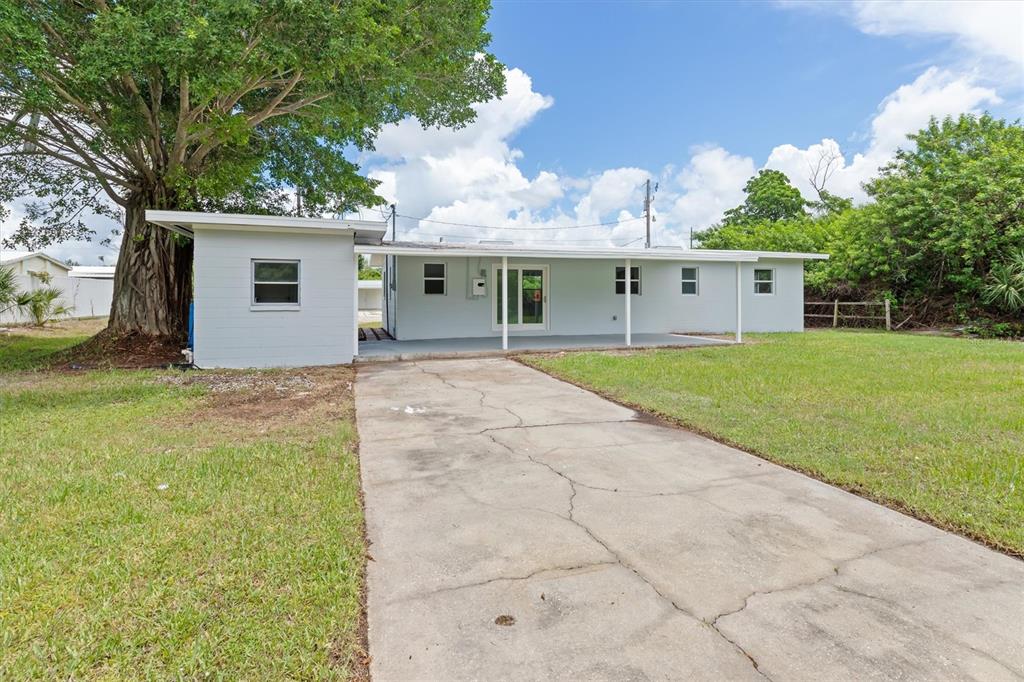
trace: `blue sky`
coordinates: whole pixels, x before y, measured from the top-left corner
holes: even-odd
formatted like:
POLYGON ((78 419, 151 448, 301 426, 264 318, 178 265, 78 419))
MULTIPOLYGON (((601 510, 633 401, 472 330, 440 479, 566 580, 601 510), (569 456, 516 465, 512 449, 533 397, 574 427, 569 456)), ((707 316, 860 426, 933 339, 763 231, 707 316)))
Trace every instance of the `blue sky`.
POLYGON ((1005 2, 859 2, 816 4, 800 2, 671 3, 663 2, 496 2, 491 17, 492 51, 508 68, 509 93, 500 101, 480 105, 478 121, 461 132, 422 130, 412 121, 383 131, 375 152, 360 159, 371 176, 383 180, 379 192, 399 205, 401 237, 433 240, 473 241, 482 237, 581 244, 631 244, 638 236, 642 182, 649 177, 658 183, 656 243, 685 244, 691 231, 706 228, 743 199, 742 184, 762 167, 782 169, 809 199, 813 197, 808 168, 820 159, 832 159, 829 190, 861 202, 868 200, 861 187, 929 117, 988 111, 1007 118, 1019 118, 1024 71, 1024 4, 1005 2), (622 224, 583 230, 575 226, 617 220, 622 224), (465 227, 454 223, 510 227, 506 230, 465 227))
POLYGON ((658 3, 496 2, 490 24, 494 53, 505 63, 528 72, 537 91, 552 95, 556 104, 518 134, 514 142, 525 154, 523 169, 560 168, 577 175, 619 165, 655 167, 678 162, 693 145, 711 143, 725 145, 734 153, 764 158, 781 139, 803 147, 831 136, 855 146, 880 101, 900 85, 913 79, 944 42, 940 39, 900 40, 862 33, 837 14, 785 10, 768 3, 658 3))
MULTIPOLYGON (((478 120, 460 131, 423 129, 412 119, 383 130, 374 151, 356 157, 366 174, 381 181, 378 193, 398 206, 400 239, 473 241, 484 238, 594 246, 634 244, 642 234, 642 183, 649 178, 657 182, 655 243, 686 244, 691 231, 707 228, 743 199, 742 186, 761 167, 783 170, 808 198, 813 197, 808 168, 824 158, 832 164, 828 190, 867 202, 861 187, 929 117, 986 111, 1015 120, 1024 114, 1024 2, 802 2, 532 2, 496 0, 491 17, 492 51, 507 67, 508 92, 502 99, 478 105, 478 120)), ((97 244, 111 226, 98 218, 96 242, 64 244, 50 249, 52 254, 90 264, 115 253, 97 244)), ((381 217, 377 210, 363 210, 361 218, 381 217)), ((21 217, 16 205, 7 228, 21 217)))

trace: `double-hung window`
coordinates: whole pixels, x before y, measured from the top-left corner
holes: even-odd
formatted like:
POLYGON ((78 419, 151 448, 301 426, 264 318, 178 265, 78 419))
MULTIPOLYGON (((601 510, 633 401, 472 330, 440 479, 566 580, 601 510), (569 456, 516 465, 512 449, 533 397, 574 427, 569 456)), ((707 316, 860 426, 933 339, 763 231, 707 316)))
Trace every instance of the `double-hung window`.
POLYGON ((754 293, 757 295, 772 295, 774 292, 774 269, 754 269, 754 293))
MULTIPOLYGON (((624 295, 626 290, 626 268, 622 266, 615 267, 615 293, 624 295)), ((640 283, 640 266, 631 266, 630 271, 630 293, 638 296, 641 292, 640 283)))
POLYGON ((698 295, 699 287, 698 288, 699 275, 698 268, 694 267, 683 267, 681 270, 681 293, 684 295, 698 295))
POLYGON ((252 259, 252 304, 257 306, 262 305, 299 305, 300 260, 293 260, 252 259))
POLYGON ((446 295, 446 263, 425 263, 423 267, 424 295, 446 295))

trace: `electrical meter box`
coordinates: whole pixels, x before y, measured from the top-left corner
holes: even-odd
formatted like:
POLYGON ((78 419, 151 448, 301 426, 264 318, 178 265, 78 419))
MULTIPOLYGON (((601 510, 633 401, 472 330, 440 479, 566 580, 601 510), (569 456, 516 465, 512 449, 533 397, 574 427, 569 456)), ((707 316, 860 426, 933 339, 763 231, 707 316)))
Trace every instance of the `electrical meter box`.
POLYGON ((472 296, 486 296, 486 279, 482 277, 472 278, 472 296))

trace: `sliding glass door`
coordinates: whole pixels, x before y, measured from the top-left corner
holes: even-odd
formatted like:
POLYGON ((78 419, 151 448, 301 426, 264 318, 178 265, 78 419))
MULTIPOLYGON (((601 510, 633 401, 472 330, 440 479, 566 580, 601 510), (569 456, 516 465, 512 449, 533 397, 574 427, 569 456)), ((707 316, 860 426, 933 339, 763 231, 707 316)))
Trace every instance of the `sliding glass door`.
POLYGON ((501 329, 504 307, 508 306, 508 323, 510 328, 519 329, 543 329, 547 327, 547 294, 548 271, 546 266, 509 266, 507 299, 502 301, 502 269, 495 265, 493 283, 492 329, 501 329))

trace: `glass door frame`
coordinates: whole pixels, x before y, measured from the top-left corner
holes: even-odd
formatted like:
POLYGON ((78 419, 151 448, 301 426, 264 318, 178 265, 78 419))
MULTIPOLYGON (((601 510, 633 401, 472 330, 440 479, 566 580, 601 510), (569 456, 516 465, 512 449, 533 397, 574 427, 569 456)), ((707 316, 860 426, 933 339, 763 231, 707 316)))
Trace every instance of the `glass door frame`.
MULTIPOLYGON (((518 315, 516 319, 522 320, 522 299, 523 285, 522 270, 541 270, 544 284, 542 297, 543 323, 533 323, 525 324, 521 322, 513 324, 510 320, 507 328, 511 331, 545 330, 549 328, 550 314, 549 298, 550 294, 550 277, 548 265, 532 264, 508 263, 509 272, 514 270, 518 271, 517 284, 518 291, 512 292, 510 280, 510 294, 516 302, 518 307, 518 315)), ((492 282, 491 311, 492 331, 502 331, 502 325, 498 317, 498 302, 502 292, 502 286, 500 274, 501 263, 494 263, 491 268, 492 282)))

